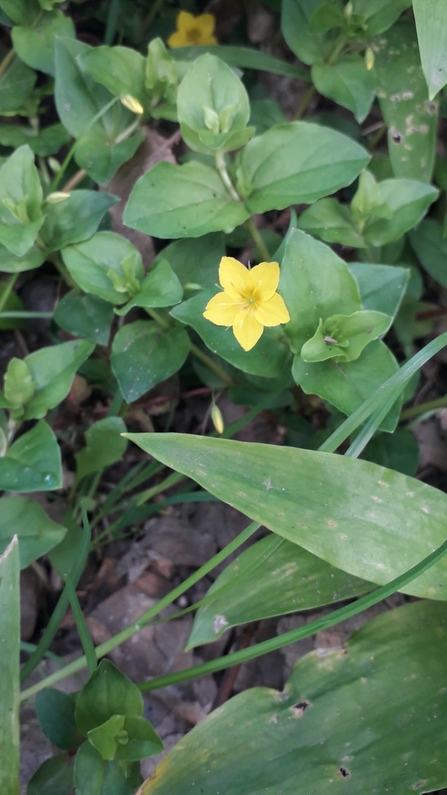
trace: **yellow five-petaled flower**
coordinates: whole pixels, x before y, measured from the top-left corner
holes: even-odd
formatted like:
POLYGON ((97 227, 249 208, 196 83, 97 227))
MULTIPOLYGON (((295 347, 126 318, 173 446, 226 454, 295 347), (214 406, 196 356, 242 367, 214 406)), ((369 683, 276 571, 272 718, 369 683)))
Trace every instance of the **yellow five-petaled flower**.
POLYGON ((215 17, 211 14, 204 14, 196 17, 185 11, 180 11, 176 19, 177 31, 170 35, 167 41, 168 47, 175 48, 198 45, 213 45, 217 44, 217 40, 214 35, 215 23, 215 17))
POLYGON ((245 351, 251 350, 260 338, 265 327, 273 327, 289 321, 290 317, 282 297, 276 292, 280 275, 278 262, 262 262, 249 270, 241 263, 232 257, 222 257, 219 268, 219 280, 223 290, 211 299, 205 308, 204 317, 216 325, 232 327, 236 339, 245 351))

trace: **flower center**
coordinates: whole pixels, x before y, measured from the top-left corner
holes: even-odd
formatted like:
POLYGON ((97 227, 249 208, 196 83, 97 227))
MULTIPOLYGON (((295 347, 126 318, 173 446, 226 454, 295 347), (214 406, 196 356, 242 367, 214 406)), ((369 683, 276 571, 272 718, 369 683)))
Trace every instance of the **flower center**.
POLYGON ((197 27, 188 30, 187 34, 187 38, 188 42, 192 45, 196 44, 200 44, 202 37, 200 29, 197 27))

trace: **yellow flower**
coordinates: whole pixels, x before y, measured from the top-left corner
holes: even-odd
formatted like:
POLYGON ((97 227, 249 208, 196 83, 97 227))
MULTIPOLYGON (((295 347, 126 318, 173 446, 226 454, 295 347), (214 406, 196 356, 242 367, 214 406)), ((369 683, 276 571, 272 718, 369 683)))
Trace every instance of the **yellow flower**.
POLYGON ((262 335, 264 327, 273 327, 289 321, 290 317, 282 297, 276 292, 280 275, 278 262, 263 262, 249 270, 243 264, 231 257, 222 257, 219 268, 219 280, 224 291, 219 293, 208 302, 203 316, 215 324, 222 326, 232 326, 235 337, 245 351, 252 349, 262 335))
POLYGON ((129 94, 126 94, 122 96, 121 95, 120 100, 123 105, 134 113, 140 115, 144 113, 144 109, 138 99, 129 94))
POLYGON ((167 41, 168 46, 172 48, 199 45, 213 45, 217 44, 217 40, 214 35, 215 23, 215 17, 211 14, 204 14, 197 17, 185 11, 180 11, 176 19, 177 31, 170 35, 167 41))

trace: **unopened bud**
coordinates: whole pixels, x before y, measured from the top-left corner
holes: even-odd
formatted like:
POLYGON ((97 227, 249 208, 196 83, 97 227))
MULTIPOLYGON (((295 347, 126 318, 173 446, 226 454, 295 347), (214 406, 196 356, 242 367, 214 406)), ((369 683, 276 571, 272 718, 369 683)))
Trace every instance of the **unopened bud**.
POLYGON ((59 191, 60 192, 54 192, 50 194, 46 197, 46 203, 53 204, 57 203, 62 202, 70 198, 71 193, 67 192, 63 192, 59 191))
POLYGON ((134 113, 138 115, 142 115, 144 113, 144 109, 139 100, 129 94, 125 94, 120 98, 122 104, 134 113))
POLYGON ((369 71, 374 67, 375 57, 373 50, 369 47, 367 47, 365 51, 365 64, 368 71, 369 71))
POLYGON ((353 3, 349 0, 349 1, 346 5, 344 11, 345 17, 347 18, 351 17, 351 16, 353 12, 353 3))
POLYGON ((48 164, 54 173, 55 173, 59 172, 61 168, 61 164, 60 163, 56 158, 52 157, 48 157, 48 164))
POLYGON ((217 433, 221 435, 224 431, 225 427, 223 417, 221 412, 218 406, 214 403, 211 410, 211 419, 213 423, 215 430, 216 428, 217 433))

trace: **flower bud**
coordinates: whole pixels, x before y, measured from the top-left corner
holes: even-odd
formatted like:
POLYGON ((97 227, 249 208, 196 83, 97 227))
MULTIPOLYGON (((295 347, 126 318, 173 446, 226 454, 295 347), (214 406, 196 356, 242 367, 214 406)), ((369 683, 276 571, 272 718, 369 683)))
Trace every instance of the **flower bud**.
POLYGON ((134 113, 138 115, 142 115, 144 113, 144 109, 139 100, 129 94, 124 94, 120 99, 122 104, 134 113))
POLYGON ((367 47, 365 51, 364 58, 365 56, 365 64, 368 71, 369 71, 374 67, 375 57, 373 50, 369 47, 367 47))
POLYGON ((49 194, 46 198, 46 202, 50 204, 55 204, 66 200, 71 197, 71 193, 67 192, 57 191, 49 194))
POLYGON ((211 411, 211 419, 213 423, 215 429, 220 436, 224 431, 225 427, 223 417, 221 412, 218 406, 214 402, 211 411))

